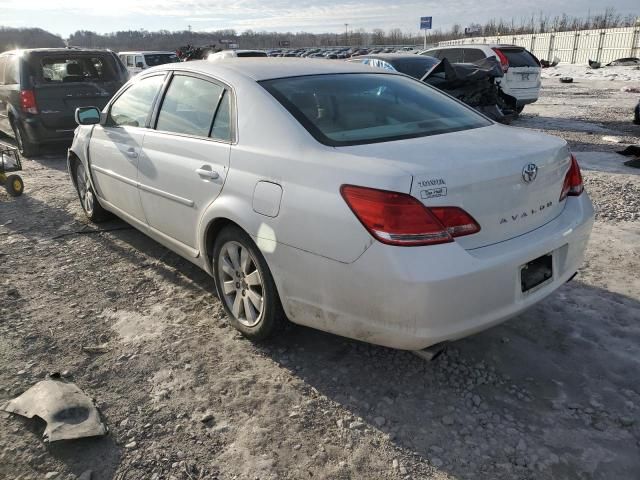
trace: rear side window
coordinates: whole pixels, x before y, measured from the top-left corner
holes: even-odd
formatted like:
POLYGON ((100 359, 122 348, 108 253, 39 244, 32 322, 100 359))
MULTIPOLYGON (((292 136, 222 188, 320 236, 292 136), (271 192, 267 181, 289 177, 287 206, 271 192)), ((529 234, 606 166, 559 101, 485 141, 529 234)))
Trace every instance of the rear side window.
POLYGON ((509 67, 537 67, 539 66, 534 57, 527 50, 519 48, 500 48, 500 50, 507 58, 509 62, 509 67))
POLYGON ((465 48, 464 51, 464 63, 470 63, 485 59, 487 57, 482 50, 475 48, 465 48))
POLYGON ((19 83, 18 72, 18 61, 17 57, 9 56, 6 62, 4 72, 4 79, 3 83, 6 85, 13 85, 19 83))
POLYGON ((438 58, 442 59, 445 58, 451 63, 460 63, 464 62, 463 49, 459 48, 453 48, 451 49, 444 49, 440 51, 438 58))
POLYGON ((112 126, 122 126, 145 127, 147 119, 151 111, 155 98, 159 91, 165 77, 164 75, 155 75, 155 76, 143 78, 132 85, 121 95, 115 100, 110 109, 107 125, 112 126))
POLYGON ((223 87, 211 82, 198 78, 182 75, 176 75, 171 82, 163 101, 158 117, 156 130, 204 137, 208 137, 211 131, 215 114, 224 91, 223 87))
POLYGON ((164 64, 171 63, 175 63, 179 61, 177 55, 173 54, 145 54, 144 56, 147 66, 151 67, 164 64))
POLYGON ((40 63, 42 80, 46 83, 94 82, 101 81, 113 81, 117 79, 117 75, 114 63, 109 57, 103 56, 65 56, 63 57, 43 57, 40 63))
POLYGON ((492 123, 463 105, 421 82, 400 75, 386 74, 327 74, 277 79, 260 82, 320 143, 332 146, 345 146, 380 142, 433 135, 488 126, 492 123))

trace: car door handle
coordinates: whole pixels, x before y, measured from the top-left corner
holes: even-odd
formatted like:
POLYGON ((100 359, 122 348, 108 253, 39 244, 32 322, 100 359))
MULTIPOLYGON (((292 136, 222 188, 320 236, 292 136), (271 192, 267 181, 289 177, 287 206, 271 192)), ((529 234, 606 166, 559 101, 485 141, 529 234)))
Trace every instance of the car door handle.
POLYGON ((219 176, 218 172, 202 168, 200 168, 195 170, 196 172, 199 176, 214 180, 219 178, 219 176))
POLYGON ((126 152, 126 155, 130 157, 131 158, 137 158, 138 156, 138 155, 137 151, 133 148, 129 148, 126 152))

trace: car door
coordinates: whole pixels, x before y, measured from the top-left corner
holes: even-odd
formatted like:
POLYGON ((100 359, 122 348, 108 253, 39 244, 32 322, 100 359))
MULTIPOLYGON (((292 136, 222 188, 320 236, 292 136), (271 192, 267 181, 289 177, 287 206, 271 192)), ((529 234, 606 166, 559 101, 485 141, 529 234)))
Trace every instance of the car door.
POLYGON ((137 172, 144 135, 147 130, 155 102, 166 77, 166 72, 141 78, 133 83, 109 105, 104 125, 96 125, 93 130, 89 147, 90 166, 96 193, 116 208, 142 222, 145 220, 137 188, 137 172))
POLYGON ((140 160, 138 177, 141 202, 149 226, 185 246, 194 254, 198 244, 197 232, 201 215, 220 193, 228 170, 231 143, 234 137, 233 99, 229 88, 206 77, 188 73, 175 73, 159 106, 155 121, 155 129, 147 132, 143 142, 143 155, 140 160))

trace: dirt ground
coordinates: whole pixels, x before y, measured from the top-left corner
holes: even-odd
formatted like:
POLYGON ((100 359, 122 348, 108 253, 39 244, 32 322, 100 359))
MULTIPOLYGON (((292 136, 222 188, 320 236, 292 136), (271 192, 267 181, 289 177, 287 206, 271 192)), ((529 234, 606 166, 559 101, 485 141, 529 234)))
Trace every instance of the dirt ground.
POLYGON ((25 195, 15 199, 0 193, 0 403, 18 395, 51 372, 61 372, 97 401, 111 432, 106 437, 45 444, 41 439, 43 423, 2 412, 0 416, 0 479, 73 479, 90 469, 95 479, 640 479, 640 170, 623 166, 626 158, 614 153, 625 142, 639 142, 640 128, 630 123, 638 95, 619 91, 624 82, 583 80, 568 86, 546 78, 540 102, 527 108, 515 125, 543 130, 567 138, 583 165, 588 191, 599 210, 586 262, 576 278, 539 305, 507 323, 453 344, 431 364, 412 354, 364 344, 293 325, 270 343, 255 346, 229 327, 208 275, 117 219, 100 225, 101 232, 86 222, 65 170, 64 151, 56 151, 24 162, 25 195), (83 346, 107 345, 104 353, 86 353, 83 346))

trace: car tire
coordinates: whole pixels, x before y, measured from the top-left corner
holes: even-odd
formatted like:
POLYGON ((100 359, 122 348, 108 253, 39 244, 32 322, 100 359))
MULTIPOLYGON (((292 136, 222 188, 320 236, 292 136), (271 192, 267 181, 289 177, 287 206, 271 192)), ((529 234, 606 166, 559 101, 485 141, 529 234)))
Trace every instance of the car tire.
POLYGON ((11 126, 13 131, 16 144, 20 153, 24 157, 31 157, 37 155, 39 150, 38 146, 29 140, 25 133, 24 128, 18 123, 11 121, 11 126))
POLYGON ((221 231, 215 240, 212 253, 214 277, 218 296, 230 320, 231 325, 252 341, 261 341, 269 337, 281 326, 284 316, 276 286, 265 259, 249 235, 237 226, 228 226, 221 231))
POLYGON ((22 178, 18 175, 9 175, 6 179, 6 189, 10 196, 16 197, 22 195, 24 188, 24 184, 22 178))
POLYGON ((516 111, 518 115, 521 114, 525 107, 526 106, 522 105, 516 107, 516 111))
POLYGON ((79 160, 75 162, 74 171, 74 177, 76 189, 83 210, 88 219, 92 222, 98 223, 106 220, 110 217, 109 212, 104 209, 99 202, 91 185, 83 163, 79 160))

